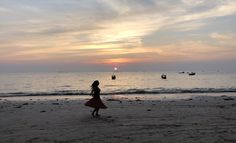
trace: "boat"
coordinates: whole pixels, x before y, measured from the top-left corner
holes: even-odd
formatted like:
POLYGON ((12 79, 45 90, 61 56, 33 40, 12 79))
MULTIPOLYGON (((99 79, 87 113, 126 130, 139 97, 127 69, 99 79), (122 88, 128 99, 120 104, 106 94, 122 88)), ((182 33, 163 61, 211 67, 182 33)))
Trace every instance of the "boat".
POLYGON ((116 79, 116 75, 114 74, 111 76, 112 80, 115 80, 116 79))
POLYGON ((116 77, 115 72, 117 72, 118 68, 116 67, 114 67, 113 73, 111 77, 112 80, 116 80, 116 77))
POLYGON ((167 79, 167 76, 164 74, 162 74, 161 77, 163 79, 167 79))
POLYGON ((189 74, 188 72, 189 76, 192 76, 197 74, 194 72, 189 72, 189 74))

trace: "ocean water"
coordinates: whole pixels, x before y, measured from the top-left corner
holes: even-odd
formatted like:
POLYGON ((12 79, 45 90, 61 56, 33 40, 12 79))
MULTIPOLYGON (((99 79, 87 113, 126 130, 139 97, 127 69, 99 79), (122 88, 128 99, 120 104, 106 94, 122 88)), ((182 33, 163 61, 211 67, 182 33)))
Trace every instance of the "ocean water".
POLYGON ((0 73, 0 96, 37 96, 46 95, 44 96, 53 95, 89 95, 90 91, 90 86, 95 79, 100 81, 101 94, 105 95, 126 94, 124 95, 137 94, 157 94, 167 94, 190 93, 213 93, 232 92, 236 92, 236 74, 212 73, 203 73, 205 72, 198 73, 194 76, 189 76, 186 72, 185 74, 181 74, 173 72, 170 73, 164 72, 167 76, 167 79, 161 79, 161 72, 116 72, 116 80, 111 80, 112 72, 80 72, 62 73, 56 72, 54 73, 0 73))

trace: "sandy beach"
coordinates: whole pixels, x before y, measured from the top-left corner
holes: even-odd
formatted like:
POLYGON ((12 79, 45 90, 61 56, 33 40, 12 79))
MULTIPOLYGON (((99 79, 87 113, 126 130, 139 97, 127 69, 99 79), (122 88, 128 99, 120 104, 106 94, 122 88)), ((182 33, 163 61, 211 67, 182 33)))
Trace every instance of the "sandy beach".
POLYGON ((132 142, 139 143, 150 143, 183 142, 190 143, 194 142, 217 143, 227 142, 232 143, 236 142, 236 96, 231 95, 222 94, 218 96, 208 96, 204 95, 194 96, 184 95, 177 99, 163 95, 157 97, 144 95, 134 96, 102 96, 104 102, 109 108, 100 111, 101 117, 93 118, 91 114, 92 109, 83 105, 91 97, 87 96, 76 96, 20 97, 0 97, 0 127, 1 143, 87 143, 128 143, 132 142))

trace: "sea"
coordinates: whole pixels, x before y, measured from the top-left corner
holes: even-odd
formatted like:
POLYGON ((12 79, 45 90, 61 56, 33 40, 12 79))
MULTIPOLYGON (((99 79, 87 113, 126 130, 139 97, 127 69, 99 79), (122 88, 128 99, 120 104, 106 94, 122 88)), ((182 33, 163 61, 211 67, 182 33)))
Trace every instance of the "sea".
POLYGON ((178 94, 207 93, 236 93, 236 73, 205 72, 198 72, 194 75, 190 76, 187 72, 182 73, 176 72, 115 72, 116 78, 115 80, 110 79, 113 72, 51 72, 47 73, 0 73, 0 97, 23 96, 58 96, 75 95, 77 96, 90 95, 91 85, 94 80, 99 80, 100 84, 99 86, 101 90, 101 95, 126 95, 128 96, 134 94, 156 95, 165 94, 174 94, 178 97, 178 94), (167 79, 162 79, 161 76, 163 74, 167 75, 167 79))

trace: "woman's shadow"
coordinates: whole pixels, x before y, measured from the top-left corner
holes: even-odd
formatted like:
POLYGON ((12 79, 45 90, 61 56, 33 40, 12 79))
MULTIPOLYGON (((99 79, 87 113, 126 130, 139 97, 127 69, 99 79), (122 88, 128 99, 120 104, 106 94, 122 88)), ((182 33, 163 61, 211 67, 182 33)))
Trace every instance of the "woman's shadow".
POLYGON ((115 118, 111 116, 106 116, 106 115, 94 117, 91 117, 91 115, 87 115, 83 117, 79 120, 84 123, 85 122, 94 123, 92 122, 96 123, 98 122, 107 123, 114 123, 115 122, 115 118))

